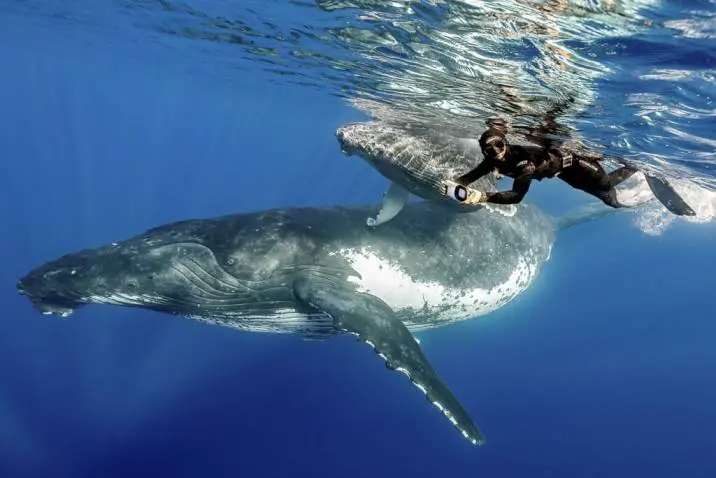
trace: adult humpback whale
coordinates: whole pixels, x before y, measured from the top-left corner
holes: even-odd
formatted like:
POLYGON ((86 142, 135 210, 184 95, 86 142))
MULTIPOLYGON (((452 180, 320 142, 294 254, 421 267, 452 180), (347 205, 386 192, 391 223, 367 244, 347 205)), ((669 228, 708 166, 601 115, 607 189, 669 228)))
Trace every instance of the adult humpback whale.
POLYGON ((398 218, 372 232, 359 221, 372 207, 295 208, 233 215, 211 219, 182 221, 158 227, 127 240, 69 254, 36 268, 20 280, 16 287, 41 313, 67 315, 86 304, 99 303, 149 309, 249 331, 298 333, 317 338, 343 332, 355 334, 385 360, 388 368, 403 372, 473 445, 485 440, 469 415, 434 370, 410 332, 473 318, 505 305, 531 284, 543 263, 548 259, 557 229, 610 212, 606 207, 555 221, 531 205, 522 204, 510 218, 483 209, 467 215, 445 209, 428 201, 408 205, 398 218))

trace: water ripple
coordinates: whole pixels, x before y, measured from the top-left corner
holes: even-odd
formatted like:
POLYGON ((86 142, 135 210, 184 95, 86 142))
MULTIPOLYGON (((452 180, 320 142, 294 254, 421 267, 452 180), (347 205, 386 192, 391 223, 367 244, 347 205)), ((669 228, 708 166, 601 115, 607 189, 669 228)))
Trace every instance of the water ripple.
POLYGON ((645 27, 643 19, 630 9, 602 6, 596 2, 558 2, 356 1, 320 0, 314 3, 304 2, 250 4, 241 11, 219 11, 218 4, 202 1, 202 8, 166 1, 125 1, 126 8, 154 9, 154 29, 164 34, 200 41, 232 44, 241 58, 263 63, 272 71, 297 77, 345 98, 370 98, 410 111, 425 121, 432 120, 474 133, 483 123, 485 117, 504 116, 518 124, 533 121, 559 97, 574 96, 586 107, 592 99, 590 81, 609 72, 600 62, 579 53, 578 47, 593 39, 633 33, 645 27), (268 21, 281 10, 281 22, 268 21), (310 9, 310 24, 305 20, 310 9))
POLYGON ((296 83, 338 96, 373 115, 394 114, 441 128, 456 135, 476 137, 489 119, 502 118, 519 135, 566 97, 575 100, 559 122, 587 146, 632 159, 651 170, 691 179, 700 186, 716 191, 714 151, 716 55, 713 42, 716 20, 712 0, 504 0, 488 2, 473 0, 246 0, 238 3, 219 0, 117 0, 106 5, 80 0, 58 6, 56 12, 40 11, 35 1, 9 2, 0 11, 39 13, 72 22, 117 27, 117 14, 109 22, 108 7, 120 12, 123 22, 170 46, 180 41, 182 56, 194 58, 210 72, 221 68, 238 76, 255 67, 269 71, 275 83, 296 83))

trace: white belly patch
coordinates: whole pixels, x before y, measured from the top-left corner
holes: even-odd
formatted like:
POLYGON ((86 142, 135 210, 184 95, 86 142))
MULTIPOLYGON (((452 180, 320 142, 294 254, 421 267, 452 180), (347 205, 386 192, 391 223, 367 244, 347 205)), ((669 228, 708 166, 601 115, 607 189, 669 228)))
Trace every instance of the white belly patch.
MULTIPOLYGON (((435 281, 416 281, 398 267, 367 249, 345 249, 338 252, 363 278, 354 277, 349 280, 358 286, 360 291, 374 295, 385 301, 394 311, 399 312, 403 309, 412 309, 418 313, 422 311, 429 315, 439 314, 431 320, 451 322, 465 320, 494 311, 514 298, 530 284, 536 273, 536 266, 522 259, 503 284, 490 289, 449 288, 435 281)), ((421 328, 414 324, 413 330, 421 328)), ((426 323, 425 328, 432 324, 426 323)))

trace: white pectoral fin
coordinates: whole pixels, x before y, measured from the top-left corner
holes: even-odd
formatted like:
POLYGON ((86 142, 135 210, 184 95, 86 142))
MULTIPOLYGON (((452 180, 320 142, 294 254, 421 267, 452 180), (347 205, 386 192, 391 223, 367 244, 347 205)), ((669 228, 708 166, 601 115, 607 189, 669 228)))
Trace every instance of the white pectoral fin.
POLYGON ((298 300, 331 316, 337 329, 356 335, 360 340, 372 348, 385 361, 388 368, 404 373, 449 420, 467 440, 476 445, 484 443, 485 439, 463 406, 444 383, 428 361, 414 337, 386 303, 377 297, 323 281, 309 278, 301 278, 294 283, 294 294, 298 300))
POLYGON ((381 209, 375 218, 368 218, 366 223, 370 227, 376 227, 389 221, 399 214, 407 202, 409 194, 407 190, 395 183, 391 183, 390 187, 384 194, 381 209))

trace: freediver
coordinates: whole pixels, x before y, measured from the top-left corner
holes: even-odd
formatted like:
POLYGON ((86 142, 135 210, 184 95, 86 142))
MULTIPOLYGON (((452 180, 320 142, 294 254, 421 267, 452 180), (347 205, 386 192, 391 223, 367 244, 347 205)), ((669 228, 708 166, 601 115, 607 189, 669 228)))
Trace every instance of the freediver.
MULTIPOLYGON (((479 138, 479 143, 484 159, 477 167, 442 186, 442 192, 460 202, 471 204, 477 203, 516 204, 522 201, 529 189, 533 179, 540 181, 545 178, 558 177, 574 188, 587 192, 613 208, 630 207, 619 202, 615 188, 639 170, 622 162, 623 166, 607 174, 599 162, 606 158, 597 153, 578 153, 569 142, 552 140, 548 136, 558 130, 556 117, 572 99, 549 111, 541 124, 530 132, 527 138, 538 144, 533 146, 510 145, 506 137, 506 129, 498 124, 491 125, 479 138), (467 188, 470 184, 491 172, 513 178, 513 185, 510 191, 483 192, 467 188)), ((694 215, 695 213, 666 181, 645 174, 648 184, 659 201, 673 213, 679 215, 694 215)))

